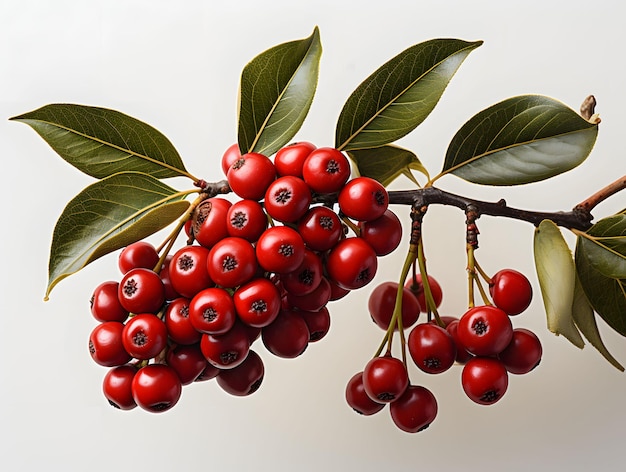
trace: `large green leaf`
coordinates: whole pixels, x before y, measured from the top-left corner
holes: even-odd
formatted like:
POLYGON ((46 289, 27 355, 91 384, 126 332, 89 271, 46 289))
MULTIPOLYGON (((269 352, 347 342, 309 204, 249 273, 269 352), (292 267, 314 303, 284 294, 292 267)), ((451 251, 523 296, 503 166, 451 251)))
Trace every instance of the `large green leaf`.
POLYGON ((54 230, 49 262, 49 276, 46 299, 56 284, 66 277, 78 271, 101 256, 144 238, 165 227, 182 215, 188 208, 189 202, 184 200, 185 194, 178 192, 152 176, 140 173, 130 172, 117 174, 98 181, 86 188, 70 201, 59 218, 54 230))
POLYGON ((65 160, 83 172, 97 178, 104 178, 120 172, 135 171, 162 178, 184 175, 188 176, 180 156, 169 140, 161 133, 152 127, 136 119, 114 110, 73 104, 52 104, 10 119, 27 123, 65 160))
POLYGON ((348 154, 356 165, 360 175, 376 179, 386 187, 401 174, 415 182, 415 178, 411 172, 411 169, 417 170, 429 178, 428 172, 413 152, 393 145, 388 145, 376 148, 348 151, 348 154))
POLYGON ((562 335, 579 348, 583 348, 584 342, 574 323, 572 312, 576 276, 576 272, 571 252, 557 225, 549 220, 543 220, 535 231, 534 240, 534 255, 536 268, 547 318, 548 329, 558 335, 562 335))
POLYGON ((579 234, 576 249, 576 268, 584 291, 592 307, 607 323, 610 327, 622 335, 626 337, 626 279, 623 275, 623 260, 626 255, 626 247, 624 240, 626 233, 626 215, 621 213, 599 221, 585 234, 579 234))
POLYGON ((319 32, 317 26, 310 37, 278 45, 262 53, 253 59, 242 71, 239 96, 238 141, 242 153, 254 151, 269 156, 273 154, 292 139, 300 128, 308 112, 316 90, 319 70, 319 63, 322 51, 319 32))
POLYGON ((624 371, 624 368, 610 353, 602 340, 596 321, 593 308, 590 304, 585 295, 579 280, 577 276, 576 280, 572 310, 573 319, 576 325, 585 338, 594 346, 607 361, 620 371, 624 371))
POLYGON ((387 62, 361 83, 348 99, 340 114, 336 128, 335 147, 345 150, 367 149, 391 143, 407 134, 424 121, 437 104, 449 82, 469 53, 481 45, 483 41, 469 42, 456 39, 434 39, 410 47, 387 62))
POLYGON ((581 164, 591 152, 597 136, 598 126, 584 119, 577 113, 560 102, 548 97, 536 95, 525 95, 507 99, 480 112, 463 125, 453 138, 448 148, 440 176, 449 173, 471 182, 490 185, 517 185, 543 180, 565 172, 581 164))

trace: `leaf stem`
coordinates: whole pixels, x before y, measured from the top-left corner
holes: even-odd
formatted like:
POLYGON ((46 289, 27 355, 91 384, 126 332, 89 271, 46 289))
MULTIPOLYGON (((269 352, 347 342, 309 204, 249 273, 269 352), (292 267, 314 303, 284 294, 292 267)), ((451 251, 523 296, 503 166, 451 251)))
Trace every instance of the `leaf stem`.
POLYGON ((579 211, 588 213, 600 203, 613 195, 626 188, 626 174, 612 183, 601 189, 574 207, 574 211, 579 211))

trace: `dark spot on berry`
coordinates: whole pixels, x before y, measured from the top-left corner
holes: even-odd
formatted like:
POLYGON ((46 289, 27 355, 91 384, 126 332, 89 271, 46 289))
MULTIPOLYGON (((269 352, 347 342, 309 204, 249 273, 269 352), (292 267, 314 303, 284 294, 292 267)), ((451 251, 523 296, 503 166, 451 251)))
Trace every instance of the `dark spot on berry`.
POLYGON ((226 256, 223 260, 222 265, 223 271, 228 272, 236 269, 238 265, 237 260, 231 256, 226 256))
POLYGON ((434 357, 430 357, 423 360, 423 364, 425 368, 430 369, 437 369, 441 367, 441 364, 440 359, 434 357))
POLYGON ((333 159, 327 163, 326 172, 330 174, 334 174, 340 171, 340 166, 338 162, 333 159))
POLYGON ((248 220, 246 215, 245 213, 241 211, 236 211, 232 216, 230 220, 232 226, 238 229, 242 229, 246 224, 248 220))
POLYGON ((384 392, 377 395, 378 400, 379 400, 383 402, 390 402, 394 400, 395 399, 395 395, 387 392, 384 392))
POLYGON ((110 400, 108 400, 109 405, 110 405, 115 408, 117 409, 121 409, 121 407, 117 404, 114 402, 110 400))
POLYGON ((361 415, 365 414, 361 411, 355 408, 353 408, 353 412, 354 411, 360 415, 361 415))
POLYGON ((311 333, 310 334, 310 342, 314 342, 318 341, 324 336, 324 332, 320 330, 321 331, 315 331, 311 333))
POLYGON ((134 335, 132 339, 134 344, 137 346, 141 346, 145 345, 148 341, 148 336, 143 331, 139 331, 134 335))
POLYGON ((222 364, 224 365, 228 365, 234 362, 238 359, 238 353, 236 352, 222 352, 219 357, 222 364))
POLYGON ((274 193, 274 198, 275 202, 281 204, 287 204, 292 197, 292 193, 289 189, 285 188, 281 188, 274 193))
POLYGON ((90 303, 90 307, 93 308, 94 303, 95 299, 95 294, 92 294, 92 295, 89 302, 90 303))
POLYGON ((178 266, 180 270, 185 271, 191 270, 194 266, 194 261, 192 257, 186 254, 184 254, 179 258, 178 262, 178 266))
POLYGON ((289 257, 293 255, 295 251, 292 245, 290 244, 283 244, 279 247, 278 252, 278 254, 287 257, 289 257))
POLYGON ((431 423, 429 423, 423 426, 424 427, 419 428, 417 432, 420 432, 426 429, 430 426, 431 423))
POLYGON ((331 217, 325 216, 321 216, 318 221, 321 228, 325 230, 332 230, 334 227, 333 219, 331 217))
POLYGON ((267 303, 263 300, 255 300, 251 305, 251 310, 256 313, 263 313, 267 311, 267 303))
POLYGON ((365 283, 369 281, 371 278, 369 268, 367 268, 362 271, 359 274, 357 278, 357 282, 361 283, 365 282, 365 283))
POLYGON ((376 191, 374 194, 374 198, 377 205, 381 206, 385 205, 386 201, 385 194, 381 191, 376 191))
POLYGON ((189 305, 184 305, 180 308, 179 313, 183 318, 188 318, 189 314, 189 305))
POLYGON ((481 336, 485 334, 488 330, 488 325, 482 320, 476 320, 473 324, 471 328, 477 335, 481 336))
POLYGON ((91 355, 94 355, 96 351, 93 341, 90 340, 89 343, 89 351, 91 355))
POLYGON ((261 384, 263 380, 263 376, 262 376, 251 385, 249 391, 248 389, 248 394, 251 394, 257 391, 261 385, 261 384))
POLYGON ((491 403, 495 402, 500 396, 500 394, 496 391, 494 390, 490 390, 486 392, 480 397, 480 400, 484 402, 491 403))
POLYGON ((307 269, 302 270, 298 275, 298 279, 300 283, 307 286, 311 286, 313 282, 315 277, 315 273, 311 270, 307 268, 307 269))
POLYGON ((214 308, 211 307, 207 308, 203 311, 203 319, 208 322, 210 322, 214 321, 217 317, 218 313, 217 312, 214 308))
POLYGON ((212 202, 205 200, 196 208, 195 213, 195 221, 194 230, 197 231, 202 224, 208 217, 212 209, 212 202))
POLYGON ((245 165, 246 161, 244 158, 240 158, 232 164, 232 168, 236 170, 239 169, 245 165))
POLYGON ((154 411, 162 411, 167 410, 170 406, 170 402, 162 402, 151 406, 150 409, 154 411))
POLYGON ((123 287, 123 291, 126 296, 131 296, 136 293, 136 292, 138 288, 136 281, 132 278, 128 280, 127 280, 123 287))

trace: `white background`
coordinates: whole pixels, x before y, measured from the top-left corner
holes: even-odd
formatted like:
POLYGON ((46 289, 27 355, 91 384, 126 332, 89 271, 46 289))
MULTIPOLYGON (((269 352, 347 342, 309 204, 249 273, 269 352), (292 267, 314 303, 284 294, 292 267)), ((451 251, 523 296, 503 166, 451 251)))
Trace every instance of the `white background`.
MULTIPOLYGON (((580 1, 468 2, 264 1, 211 2, 24 0, 1 0, 0 7, 0 173, 3 207, 0 330, 0 468, 6 471, 39 470, 99 471, 234 470, 308 471, 313 470, 510 470, 622 470, 626 378, 589 346, 581 351, 547 331, 532 260, 532 225, 485 217, 480 220, 481 244, 478 259, 491 272, 509 266, 528 273, 537 294, 529 310, 513 322, 537 331, 545 347, 541 367, 527 376, 512 377, 506 397, 492 407, 475 406, 461 392, 459 366, 436 378, 411 370, 412 379, 431 388, 439 400, 439 416, 428 430, 413 436, 395 429, 386 410, 371 418, 359 417, 348 408, 343 398, 345 383, 373 354, 383 334, 370 322, 366 307, 368 287, 331 306, 333 328, 327 337, 296 360, 274 359, 259 345, 267 366, 263 387, 250 398, 228 397, 214 382, 186 386, 178 406, 157 416, 138 410, 122 412, 111 409, 101 395, 101 380, 106 370, 90 361, 86 338, 95 324, 87 304, 93 288, 103 280, 119 278, 114 256, 105 258, 58 285, 48 303, 42 301, 47 278, 47 257, 53 227, 66 202, 93 180, 64 163, 29 127, 6 119, 49 103, 70 102, 114 108, 151 124, 171 139, 191 172, 208 180, 220 180, 219 157, 236 138, 237 81, 242 67, 258 53, 279 43, 308 36, 318 24, 324 49, 316 98, 298 138, 332 146, 336 120, 343 104, 354 88, 381 64, 409 46, 431 38, 446 37, 486 41, 465 61, 430 118, 400 143, 416 152, 433 175, 438 172, 450 137, 474 113, 504 98, 523 93, 542 93, 559 99, 576 109, 587 94, 595 93, 603 120, 598 141, 590 158, 576 170, 550 181, 514 188, 484 188, 447 177, 437 183, 444 189, 488 200, 506 198, 509 205, 538 210, 566 210, 624 173, 625 69, 623 50, 626 40, 621 3, 580 1)), ((429 269, 444 284, 443 314, 461 315, 466 300, 462 214, 455 209, 431 208, 424 224, 429 269)), ((376 282, 396 279, 403 256, 400 251, 381 260, 376 282)), ((626 342, 600 324, 607 345, 622 362, 626 362, 626 342)), ((622 194, 594 210, 597 219, 625 207, 622 194)), ((408 187, 408 180, 401 178, 393 188, 408 187)), ((186 181, 170 180, 171 185, 186 188, 186 181)), ((406 208, 396 209, 406 222, 406 208)))

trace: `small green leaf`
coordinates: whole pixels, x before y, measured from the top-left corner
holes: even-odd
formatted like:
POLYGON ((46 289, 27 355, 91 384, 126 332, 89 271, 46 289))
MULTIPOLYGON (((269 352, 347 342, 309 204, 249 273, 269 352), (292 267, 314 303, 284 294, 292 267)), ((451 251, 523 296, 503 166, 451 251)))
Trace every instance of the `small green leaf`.
POLYGON ((346 151, 372 148, 391 143, 407 134, 426 119, 438 102, 451 79, 470 52, 481 45, 483 41, 469 42, 456 39, 434 39, 410 47, 387 62, 360 84, 347 100, 340 114, 336 128, 335 147, 346 151))
POLYGON ((626 214, 621 213, 601 220, 590 228, 586 234, 579 233, 576 249, 576 267, 581 284, 591 306, 607 323, 611 328, 626 337, 626 279, 623 275, 623 266, 626 249, 625 239, 626 233, 626 214))
POLYGON ((536 95, 524 95, 505 100, 482 111, 466 122, 456 134, 449 145, 441 175, 451 173, 470 182, 489 185, 518 185, 543 180, 570 170, 583 162, 592 150, 597 136, 598 126, 586 120, 574 111, 558 101, 548 97, 536 95))
POLYGON ((572 344, 583 349, 584 342, 573 320, 572 310, 576 275, 574 263, 571 252, 557 225, 549 220, 543 220, 535 231, 534 242, 534 255, 536 268, 547 318, 548 329, 555 334, 565 336, 572 344))
POLYGON ((242 71, 239 96, 238 141, 242 153, 255 152, 270 156, 291 141, 301 126, 309 110, 316 90, 319 70, 319 63, 322 51, 319 32, 317 26, 310 37, 278 45, 262 53, 253 59, 242 71))
POLYGON ((348 154, 355 163, 360 175, 376 179, 386 187, 401 174, 417 183, 410 169, 419 171, 429 178, 428 172, 413 152, 393 145, 387 145, 377 148, 348 151, 348 154))
POLYGON ((135 171, 161 178, 188 175, 179 154, 168 139, 154 128, 136 119, 116 111, 102 108, 71 104, 52 104, 10 119, 28 124, 66 161, 81 171, 96 178, 104 178, 120 172, 135 171))
POLYGON ((591 343, 609 363, 619 370, 623 372, 625 369, 610 353, 602 341, 595 318, 593 309, 584 293, 578 277, 576 278, 572 312, 573 318, 576 325, 585 338, 591 343))
POLYGON ((70 201, 59 218, 54 230, 49 262, 49 279, 45 298, 47 299, 53 287, 66 277, 78 271, 90 263, 102 256, 148 236, 172 223, 186 211, 189 205, 184 193, 180 193, 153 177, 142 173, 129 172, 117 174, 98 181, 86 188, 70 201))

